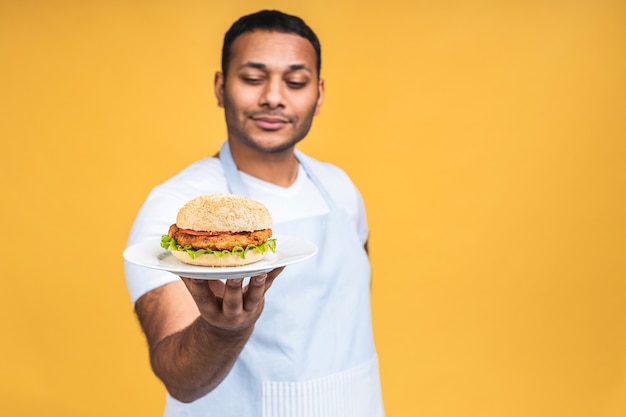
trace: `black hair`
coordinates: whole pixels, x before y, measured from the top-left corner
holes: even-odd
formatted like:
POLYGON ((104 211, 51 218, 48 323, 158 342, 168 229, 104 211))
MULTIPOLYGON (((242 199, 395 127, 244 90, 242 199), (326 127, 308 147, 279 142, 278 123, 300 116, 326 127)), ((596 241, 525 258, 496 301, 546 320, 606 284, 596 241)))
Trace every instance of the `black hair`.
POLYGON ((308 40, 312 45, 316 54, 316 68, 318 76, 320 75, 321 65, 321 46, 318 38, 311 28, 299 17, 291 15, 275 10, 261 10, 261 11, 241 17, 234 23, 226 33, 224 39, 222 53, 222 73, 226 76, 231 53, 231 47, 236 38, 246 33, 258 30, 273 31, 298 35, 308 40))

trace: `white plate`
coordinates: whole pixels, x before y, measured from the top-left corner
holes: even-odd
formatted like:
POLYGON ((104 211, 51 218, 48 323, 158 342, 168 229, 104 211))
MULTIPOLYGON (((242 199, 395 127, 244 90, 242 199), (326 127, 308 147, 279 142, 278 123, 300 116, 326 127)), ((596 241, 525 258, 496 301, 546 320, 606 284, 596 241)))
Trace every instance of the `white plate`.
POLYGON ((313 243, 303 239, 287 236, 276 236, 276 253, 269 252, 262 260, 248 265, 233 267, 208 267, 189 265, 180 261, 160 246, 160 239, 142 242, 129 247, 123 252, 123 257, 130 262, 148 268, 167 271, 183 277, 203 279, 220 279, 249 277, 268 272, 276 268, 303 261, 315 255, 318 250, 317 246, 313 243))

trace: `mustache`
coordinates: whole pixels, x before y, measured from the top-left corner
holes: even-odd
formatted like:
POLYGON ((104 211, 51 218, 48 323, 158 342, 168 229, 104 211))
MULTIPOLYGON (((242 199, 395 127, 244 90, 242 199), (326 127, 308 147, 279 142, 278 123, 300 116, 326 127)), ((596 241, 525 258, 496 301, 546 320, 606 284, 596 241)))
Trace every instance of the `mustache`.
POLYGON ((244 112, 244 116, 251 118, 259 118, 266 117, 277 118, 285 120, 289 122, 295 122, 295 117, 291 115, 284 113, 280 111, 258 110, 260 111, 250 111, 244 112))

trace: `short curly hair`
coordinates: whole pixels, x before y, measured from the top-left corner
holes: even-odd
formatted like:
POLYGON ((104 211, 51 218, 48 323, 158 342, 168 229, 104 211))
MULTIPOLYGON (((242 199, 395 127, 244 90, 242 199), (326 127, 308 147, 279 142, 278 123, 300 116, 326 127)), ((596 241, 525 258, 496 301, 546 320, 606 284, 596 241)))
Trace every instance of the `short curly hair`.
POLYGON ((298 35, 308 40, 314 48, 316 55, 316 68, 318 76, 320 75, 321 65, 321 46, 318 37, 313 31, 301 18, 275 10, 261 10, 261 11, 241 17, 235 22, 225 34, 222 51, 222 62, 221 60, 222 71, 225 77, 227 72, 231 53, 231 47, 236 38, 246 33, 257 30, 274 31, 285 33, 289 33, 298 35))

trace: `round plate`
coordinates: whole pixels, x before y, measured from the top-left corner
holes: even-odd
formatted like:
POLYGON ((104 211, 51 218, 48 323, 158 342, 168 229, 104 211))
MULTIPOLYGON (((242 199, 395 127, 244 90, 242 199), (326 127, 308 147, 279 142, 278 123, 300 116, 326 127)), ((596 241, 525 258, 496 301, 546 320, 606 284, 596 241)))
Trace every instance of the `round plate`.
POLYGON ((275 253, 269 252, 262 260, 248 265, 233 267, 208 267, 185 264, 174 257, 169 250, 164 250, 160 245, 160 240, 148 240, 128 247, 123 253, 123 257, 128 261, 137 265, 153 269, 168 271, 181 277, 203 279, 218 279, 241 278, 259 275, 277 268, 303 261, 315 255, 319 248, 313 243, 303 239, 287 236, 272 237, 277 240, 275 253))

